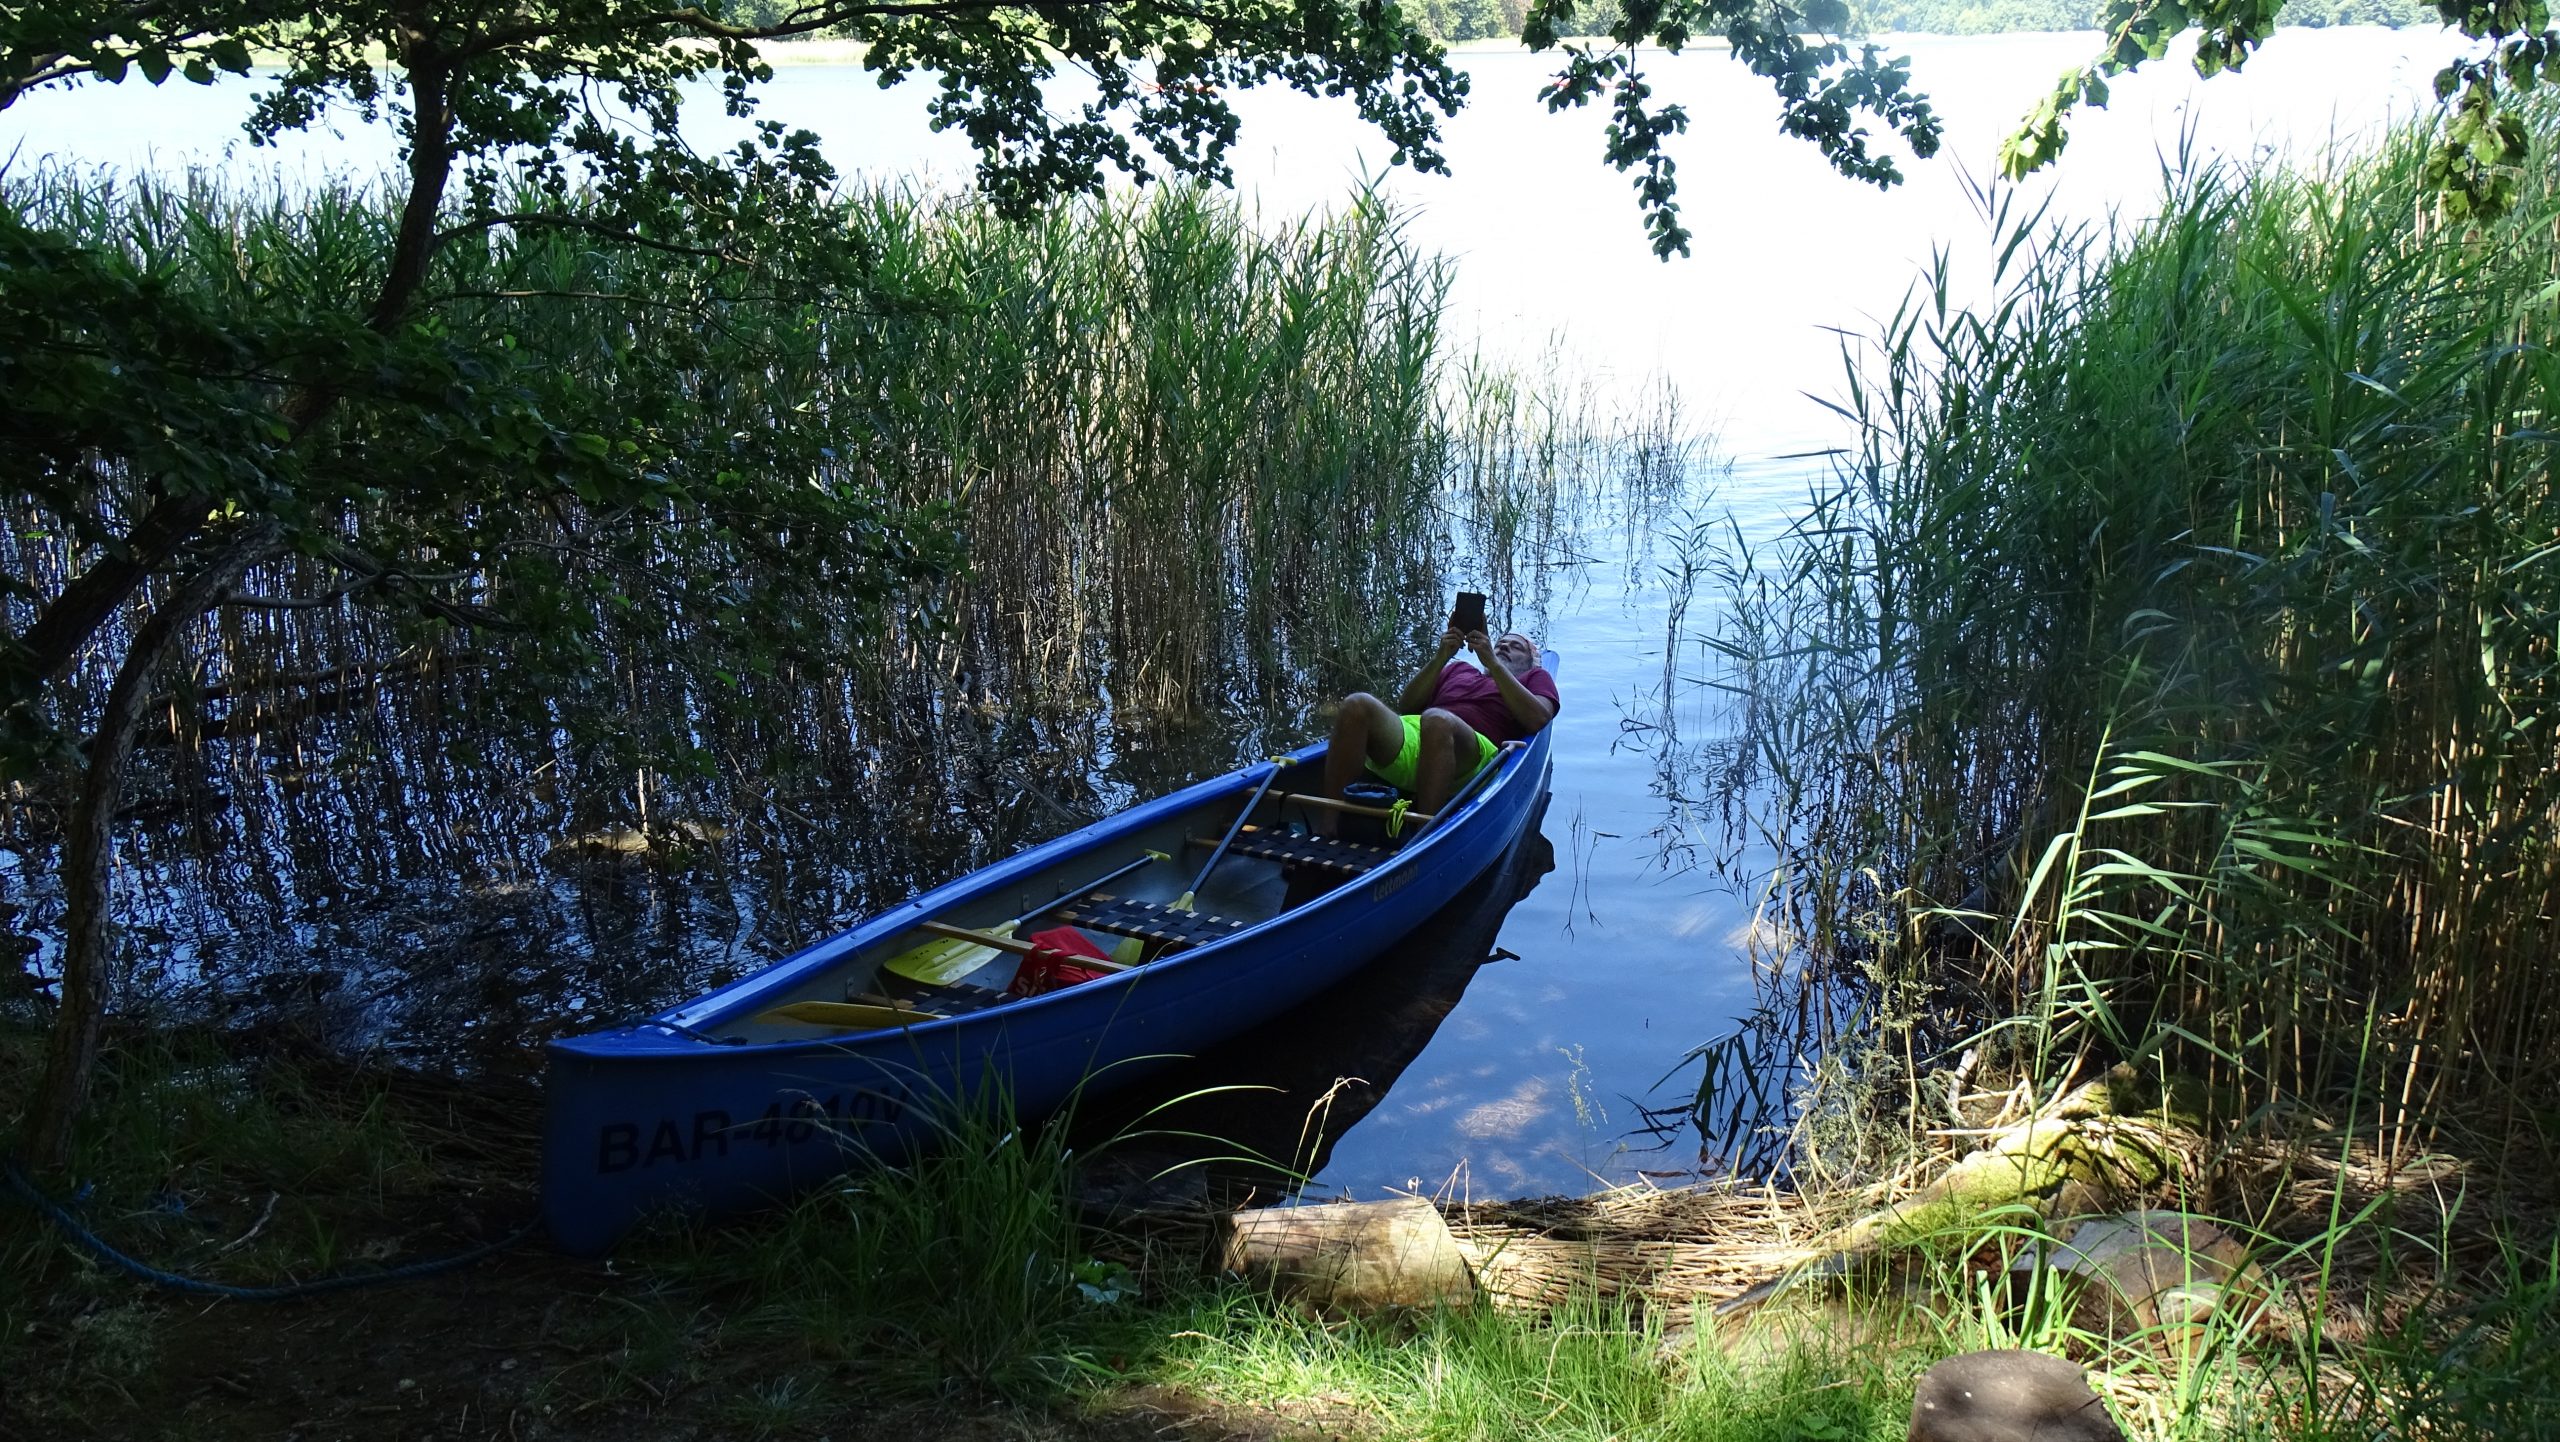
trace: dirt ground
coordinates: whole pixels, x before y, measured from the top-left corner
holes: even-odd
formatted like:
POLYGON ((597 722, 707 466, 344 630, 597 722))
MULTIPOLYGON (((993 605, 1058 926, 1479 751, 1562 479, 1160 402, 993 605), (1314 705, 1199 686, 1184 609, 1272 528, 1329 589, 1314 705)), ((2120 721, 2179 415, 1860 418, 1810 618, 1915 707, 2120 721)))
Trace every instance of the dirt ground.
POLYGON ((28 1364, 0 1382, 0 1440, 28 1442, 86 1439, 275 1442, 609 1439, 626 1442, 759 1438, 949 1442, 1242 1442, 1324 1435, 1287 1418, 1240 1413, 1174 1391, 1135 1388, 1076 1416, 1029 1411, 979 1396, 883 1402, 867 1398, 858 1366, 790 1363, 786 1371, 723 1347, 689 1348, 636 1324, 651 1281, 607 1264, 566 1259, 531 1244, 468 1269, 404 1284, 283 1303, 246 1303, 143 1294, 84 1313, 18 1353, 28 1364))
MULTIPOLYGON (((894 1386, 862 1358, 782 1343, 751 1319, 759 1298, 675 1280, 683 1272, 643 1259, 574 1260, 533 1239, 472 1265, 415 1280, 270 1304, 215 1300, 156 1289, 59 1253, 32 1269, 4 1265, 29 1252, 34 1213, 0 1205, 0 1287, 47 1286, 46 1296, 0 1298, 16 1335, 0 1338, 0 1441, 332 1442, 336 1439, 612 1439, 617 1442, 760 1438, 945 1442, 1274 1442, 1340 1435, 1350 1419, 1244 1411, 1158 1385, 1105 1388, 1071 1411, 1029 1410, 956 1385, 919 1400, 912 1365, 894 1386)), ((282 1220, 265 1237, 282 1267, 317 1274, 464 1251, 509 1232, 535 1212, 531 1108, 447 1083, 322 1072, 292 1092, 311 1138, 348 1136, 361 1120, 396 1132, 416 1166, 339 1175, 292 1148, 302 1194, 328 1202, 338 1262, 318 1265, 282 1220)), ((1476 1206, 1450 1219, 1488 1289, 1531 1307, 1596 1279, 1642 1295, 1727 1296, 1800 1260, 1826 1220, 1783 1193, 1658 1193, 1476 1206)), ((2255 1218, 2274 1239, 2317 1237, 2329 1219, 2390 1203, 2397 1226, 2358 1228, 2322 1255, 2341 1291, 2329 1300, 2328 1338, 2350 1343, 2369 1323, 2342 1303, 2382 1269, 2374 1248, 2394 1236, 2436 1239, 2447 1275, 2498 1276, 2499 1235, 2482 1217, 2550 1236, 2547 1196, 2490 1198, 2487 1179, 2448 1159, 2389 1168, 2273 1142, 2227 1150, 2216 1169, 2222 1214, 2255 1218)), ((162 1172, 154 1187, 91 1200, 82 1216, 120 1238, 156 1195, 184 1191, 196 1258, 232 1265, 288 1181, 271 1156, 264 1172, 162 1172)), ((131 1243, 144 1257, 178 1256, 170 1247, 131 1243)))
MULTIPOLYGON (((0 1441, 328 1442, 332 1439, 613 1439, 618 1442, 761 1438, 951 1442, 1122 1442, 1169 1437, 1209 1442, 1309 1434, 1284 1420, 1238 1414, 1169 1392, 1135 1390, 1072 1416, 1029 1411, 955 1388, 944 1398, 882 1400, 857 1361, 830 1362, 746 1340, 770 1331, 729 1325, 714 1307, 753 1308, 753 1297, 717 1303, 646 1262, 567 1258, 537 1236, 476 1263, 423 1278, 281 1302, 227 1301, 153 1288, 63 1251, 27 1269, 40 1222, 13 1197, 0 1197, 0 1288, 44 1286, 46 1295, 0 1298, 16 1335, 0 1340, 0 1441)), ((218 1273, 248 1253, 212 1250, 221 1239, 257 1234, 299 1276, 457 1254, 510 1233, 536 1212, 534 1106, 430 1078, 368 1074, 315 1062, 298 1074, 303 1139, 340 1137, 358 1115, 389 1125, 426 1164, 385 1179, 310 1158, 299 1185, 275 1169, 172 1172, 159 1187, 185 1197, 185 1234, 212 1239, 186 1248, 147 1237, 139 1192, 97 1194, 78 1214, 140 1257, 218 1273), (274 1205, 275 1187, 316 1203, 339 1260, 320 1264, 274 1205)))

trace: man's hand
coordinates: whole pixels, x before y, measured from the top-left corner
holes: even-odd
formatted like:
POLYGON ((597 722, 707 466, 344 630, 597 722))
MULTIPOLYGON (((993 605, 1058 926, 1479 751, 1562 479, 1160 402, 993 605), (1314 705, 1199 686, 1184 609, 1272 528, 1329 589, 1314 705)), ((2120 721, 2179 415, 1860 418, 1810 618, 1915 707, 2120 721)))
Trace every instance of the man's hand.
POLYGON ((1490 638, 1484 630, 1467 633, 1464 639, 1466 645, 1482 670, 1489 676, 1499 669, 1507 670, 1499 661, 1490 638))
POLYGON ((1444 669, 1466 640, 1453 626, 1442 633, 1434 652, 1397 696, 1395 710, 1401 715, 1419 715, 1432 704, 1444 669))

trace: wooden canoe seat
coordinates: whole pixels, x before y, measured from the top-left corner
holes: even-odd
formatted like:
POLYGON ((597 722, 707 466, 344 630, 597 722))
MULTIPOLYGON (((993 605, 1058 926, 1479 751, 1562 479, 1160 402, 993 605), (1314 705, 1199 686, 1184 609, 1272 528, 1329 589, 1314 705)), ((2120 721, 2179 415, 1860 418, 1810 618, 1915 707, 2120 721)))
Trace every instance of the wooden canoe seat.
POLYGON ((1097 893, 1060 908, 1055 914, 1062 920, 1085 929, 1164 943, 1170 951, 1207 944, 1244 929, 1247 922, 1175 909, 1165 904, 1111 896, 1097 893))
MULTIPOLYGON (((1231 853, 1352 875, 1364 873, 1392 858, 1394 852, 1386 847, 1315 835, 1299 835, 1248 824, 1237 835, 1229 847, 1231 853)), ((1195 836, 1187 838, 1190 846, 1206 849, 1217 845, 1213 838, 1195 836)))

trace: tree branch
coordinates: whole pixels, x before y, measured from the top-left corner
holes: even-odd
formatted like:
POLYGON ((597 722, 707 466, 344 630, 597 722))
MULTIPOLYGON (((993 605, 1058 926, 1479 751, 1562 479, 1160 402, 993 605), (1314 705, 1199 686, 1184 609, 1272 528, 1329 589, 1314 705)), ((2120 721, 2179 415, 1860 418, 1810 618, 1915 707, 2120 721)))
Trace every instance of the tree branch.
POLYGON ((271 611, 313 610, 335 605, 373 583, 359 580, 333 589, 320 595, 304 597, 268 596, 231 591, 216 599, 215 606, 252 610, 271 611))
POLYGON ((201 525, 209 512, 202 498, 163 497, 135 524, 119 550, 103 555, 63 590, 19 640, 28 657, 29 669, 37 679, 50 679, 68 667, 84 643, 144 579, 179 550, 201 525))
POLYGON ((401 592, 427 614, 454 624, 500 631, 520 631, 529 629, 491 609, 442 597, 426 587, 437 582, 467 580, 469 573, 461 572, 421 575, 403 571, 347 546, 332 547, 323 558, 358 577, 338 594, 344 595, 367 589, 401 592))
MULTIPOLYGON (((69 51, 41 51, 28 54, 17 62, 27 71, 18 78, 0 82, 0 110, 6 109, 25 94, 45 85, 98 71, 98 62, 93 58, 76 60, 69 51)), ((146 4, 129 7, 119 15, 103 17, 88 22, 93 43, 103 44, 109 36, 127 32, 121 27, 145 24, 172 7, 160 4, 146 4)), ((173 60, 181 58, 185 46, 227 33, 212 25, 197 25, 157 38, 155 42, 172 53, 173 60)))
POLYGON ((440 231, 435 237, 438 247, 462 236, 506 226, 522 229, 546 228, 581 231, 638 246, 691 257, 744 263, 744 258, 730 251, 695 246, 643 236, 603 222, 582 217, 550 215, 540 213, 514 212, 483 217, 440 231))
MULTIPOLYGON (((742 25, 723 21, 695 7, 646 12, 616 22, 627 34, 654 28, 680 28, 709 39, 749 42, 803 37, 859 19, 983 15, 1000 9, 1095 10, 1112 8, 1125 0, 1044 0, 1036 6, 992 3, 988 0, 888 0, 884 3, 842 4, 803 8, 770 25, 742 25)), ((489 31, 477 41, 455 50, 457 58, 477 59, 512 46, 553 38, 561 33, 557 26, 521 26, 489 31)), ((1205 15, 1178 5, 1156 7, 1166 14, 1206 23, 1205 15)))

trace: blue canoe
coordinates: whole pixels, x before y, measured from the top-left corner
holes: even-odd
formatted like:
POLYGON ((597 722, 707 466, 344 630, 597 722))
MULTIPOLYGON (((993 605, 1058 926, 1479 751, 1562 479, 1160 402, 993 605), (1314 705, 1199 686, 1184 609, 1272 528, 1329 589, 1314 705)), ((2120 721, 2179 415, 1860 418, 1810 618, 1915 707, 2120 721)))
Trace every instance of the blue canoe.
POLYGON ((548 1048, 543 1174, 544 1220, 561 1248, 584 1255, 603 1251, 648 1213, 681 1208, 727 1213, 779 1201, 874 1157, 897 1158, 930 1137, 948 1100, 1000 1080, 1019 1115, 1040 1116, 1085 1086, 1118 1085, 1141 1075, 1150 1061, 1199 1051, 1344 979, 1449 902, 1510 848, 1547 788, 1552 727, 1509 749, 1430 825, 1396 849, 1315 844, 1291 831, 1320 782, 1323 745, 1303 749, 1266 791, 1275 763, 1260 763, 1125 811, 926 893, 722 989, 638 1024, 557 1041, 548 1048), (844 1004, 913 990, 884 965, 940 938, 928 925, 980 930, 1052 903, 1058 908, 1025 932, 1070 922, 1098 940, 1150 936, 1140 966, 1024 999, 1004 995, 1019 958, 996 951, 977 972, 912 1000, 934 1018, 882 1026, 875 1009, 844 1004), (1241 819, 1244 825, 1187 914, 1170 908, 1215 845, 1241 819), (779 1007, 803 1012, 836 1013, 816 1022, 773 1015, 779 1007), (1124 871, 1152 852, 1173 858, 1124 871))

